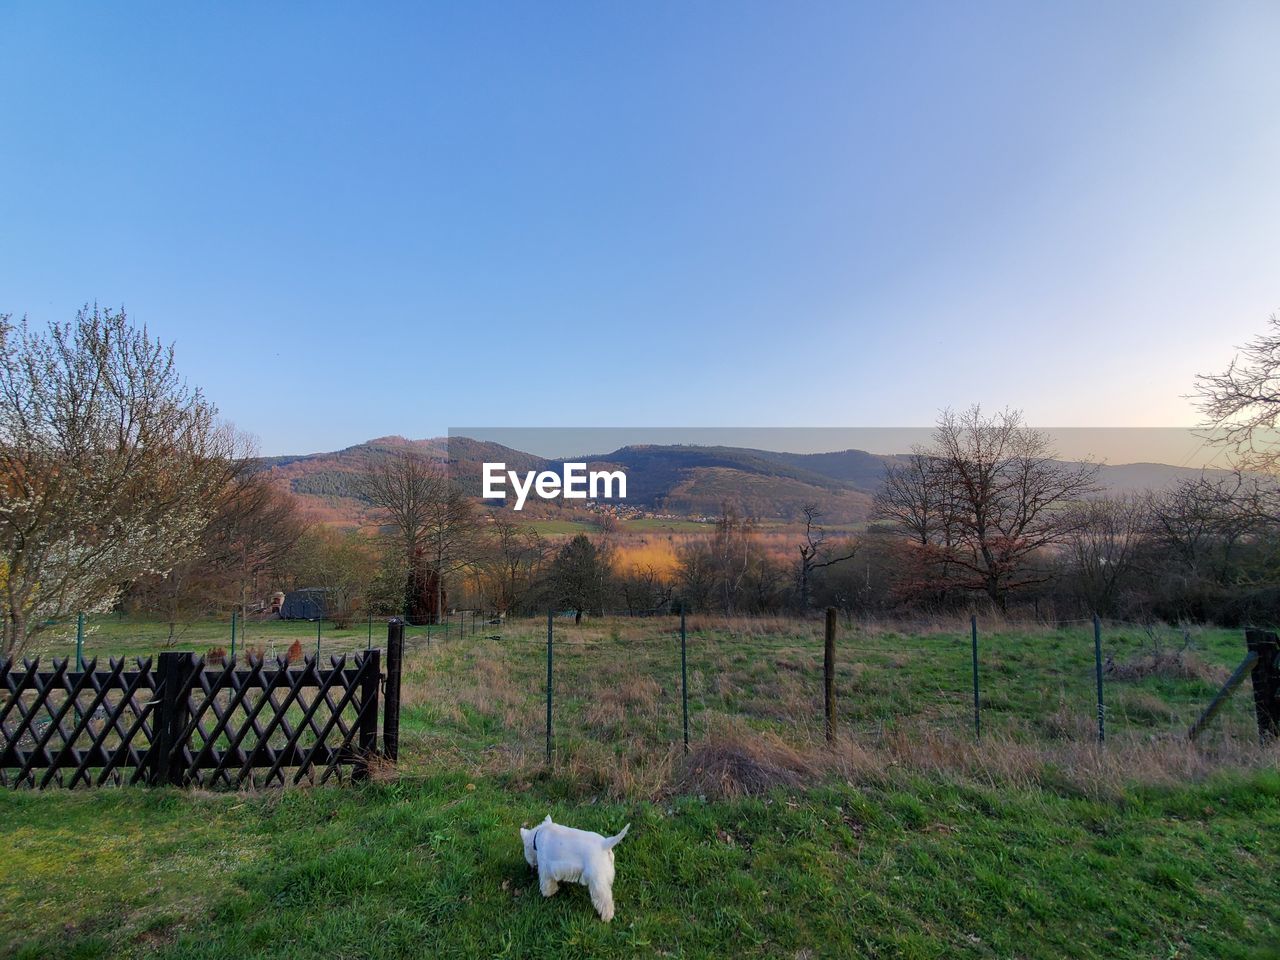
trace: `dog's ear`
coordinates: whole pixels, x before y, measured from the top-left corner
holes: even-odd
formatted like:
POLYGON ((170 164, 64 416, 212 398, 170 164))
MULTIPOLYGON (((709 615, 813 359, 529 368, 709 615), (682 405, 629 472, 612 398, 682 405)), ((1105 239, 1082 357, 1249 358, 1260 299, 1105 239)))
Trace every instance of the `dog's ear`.
POLYGON ((521 827, 519 830, 522 841, 526 841, 528 837, 530 831, 525 828, 521 827))
POLYGON ((549 824, 553 822, 550 814, 548 814, 542 823, 549 824))

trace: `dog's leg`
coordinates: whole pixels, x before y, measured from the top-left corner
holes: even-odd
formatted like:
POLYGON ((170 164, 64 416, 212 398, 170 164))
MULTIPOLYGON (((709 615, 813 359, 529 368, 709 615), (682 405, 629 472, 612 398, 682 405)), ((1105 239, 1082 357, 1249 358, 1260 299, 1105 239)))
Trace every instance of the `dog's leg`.
POLYGON ((541 893, 544 897, 549 897, 554 895, 559 889, 559 884, 553 877, 550 869, 544 869, 543 865, 540 865, 539 874, 540 889, 541 893))
POLYGON ((588 884, 590 894, 593 905, 597 910, 602 921, 610 922, 614 915, 614 905, 611 890, 611 884, 603 882, 600 878, 592 877, 588 884))

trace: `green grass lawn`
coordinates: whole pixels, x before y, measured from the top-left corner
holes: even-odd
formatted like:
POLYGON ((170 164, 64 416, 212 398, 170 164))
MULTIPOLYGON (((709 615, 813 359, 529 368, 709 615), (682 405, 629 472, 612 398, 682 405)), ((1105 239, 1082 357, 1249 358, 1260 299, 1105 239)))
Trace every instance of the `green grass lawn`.
MULTIPOLYGON (((838 649, 838 743, 821 740, 821 631, 814 621, 697 619, 689 622, 688 667, 692 754, 683 756, 678 632, 674 620, 555 621, 555 764, 544 766, 545 620, 507 623, 497 639, 408 631, 400 769, 362 786, 228 794, 132 789, 0 793, 7 842, 0 849, 0 956, 56 957, 577 957, 1280 957, 1280 780, 1276 751, 1257 748, 1247 683, 1196 749, 1182 733, 1244 649, 1238 631, 1106 629, 1103 650, 1123 674, 1153 651, 1190 647, 1179 667, 1107 679, 1108 745, 1096 746, 1092 630, 1007 629, 979 637, 984 739, 973 738, 968 625, 919 632, 843 626, 838 649), (607 833, 634 823, 618 852, 617 917, 608 927, 597 920, 583 888, 571 886, 544 902, 522 858, 516 829, 546 815, 607 833), (763 764, 764 792, 740 797, 740 785, 763 764), (714 763, 727 763, 728 782, 710 774, 714 763)), ((89 652, 144 654, 164 647, 167 628, 105 618, 93 623, 89 652)), ((250 643, 272 630, 279 643, 314 640, 314 624, 250 624, 250 643)), ((325 652, 364 647, 367 626, 324 633, 325 652)), ((205 649, 227 625, 194 625, 176 649, 205 649)))
POLYGON ((0 852, 0 950, 17 957, 635 957, 1264 957, 1280 942, 1280 894, 1274 876, 1280 857, 1280 777, 1273 771, 1170 790, 1135 789, 1121 802, 911 778, 883 788, 818 787, 801 793, 717 803, 684 796, 665 803, 585 803, 560 796, 553 781, 518 792, 448 774, 360 788, 303 790, 263 795, 196 795, 136 789, 0 796, 7 840, 0 852), (632 832, 618 849, 617 916, 610 926, 597 921, 583 887, 570 886, 543 901, 522 858, 516 828, 546 813, 609 833, 630 820, 632 832))

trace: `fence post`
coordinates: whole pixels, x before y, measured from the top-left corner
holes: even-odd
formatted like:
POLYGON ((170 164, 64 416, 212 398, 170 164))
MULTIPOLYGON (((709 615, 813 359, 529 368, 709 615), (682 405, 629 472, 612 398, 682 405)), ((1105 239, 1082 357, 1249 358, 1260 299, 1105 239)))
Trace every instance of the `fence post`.
POLYGON ((367 649, 372 651, 372 625, 373 619, 371 609, 368 612, 368 634, 367 649))
POLYGON ((365 651, 362 665, 364 672, 361 684, 361 693, 358 746, 358 755, 353 775, 353 779, 368 779, 371 759, 377 748, 378 704, 378 694, 380 675, 380 651, 370 648, 365 651))
POLYGON ((158 668, 160 696, 151 746, 151 785, 181 784, 183 771, 181 764, 173 764, 173 756, 181 753, 181 745, 177 741, 185 726, 188 707, 188 694, 183 676, 188 672, 192 655, 186 652, 163 652, 159 655, 158 668))
POLYGON ((549 765, 552 760, 552 718, 553 674, 553 610, 549 609, 547 616, 547 671, 546 694, 546 761, 549 765))
POLYGON ((689 729, 687 675, 687 656, 686 615, 685 606, 682 599, 680 609, 681 670, 683 727, 684 747, 685 754, 689 752, 689 729))
POLYGON ((319 667, 321 656, 321 637, 322 619, 318 617, 317 620, 316 653, 316 658, 317 670, 319 667))
POLYGON ((1246 631, 1246 643, 1249 651, 1257 654, 1257 659, 1253 665, 1251 675, 1257 723, 1260 741, 1264 744, 1280 735, 1280 640, 1275 633, 1252 629, 1246 631))
POLYGON ((398 760, 398 736, 401 684, 401 675, 404 639, 404 621, 399 618, 392 618, 388 624, 388 631, 383 730, 384 753, 389 760, 394 763, 398 760))
POLYGON ((83 646, 84 640, 84 615, 81 611, 77 616, 76 653, 76 667, 78 672, 83 672, 84 668, 83 646))
POLYGON ((835 685, 835 655, 836 621, 837 612, 835 607, 827 607, 826 612, 824 654, 824 696, 825 718, 825 735, 828 743, 834 742, 836 722, 835 685))
POLYGON ((1103 688, 1103 665, 1101 643, 1101 629, 1100 618, 1095 614, 1093 619, 1095 656, 1096 696, 1098 735, 1099 744, 1105 743, 1105 710, 1103 688))
POLYGON ((975 737, 980 739, 981 733, 980 710, 979 675, 978 666, 978 632, 976 615, 971 615, 972 663, 972 672, 974 715, 975 737))
POLYGON ((233 663, 236 655, 237 627, 237 619, 238 611, 233 608, 231 626, 231 635, 230 658, 233 663))

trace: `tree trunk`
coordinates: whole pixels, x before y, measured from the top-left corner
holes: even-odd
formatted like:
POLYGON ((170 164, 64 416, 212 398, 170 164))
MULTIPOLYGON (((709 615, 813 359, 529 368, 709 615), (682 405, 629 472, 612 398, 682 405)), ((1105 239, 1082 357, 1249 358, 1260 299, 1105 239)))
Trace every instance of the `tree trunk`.
POLYGON ((20 610, 14 609, 10 611, 8 636, 6 638, 5 655, 11 657, 15 657, 25 644, 26 636, 26 618, 20 610))
POLYGON ((580 625, 582 618, 582 610, 578 608, 575 612, 575 625, 580 625))

